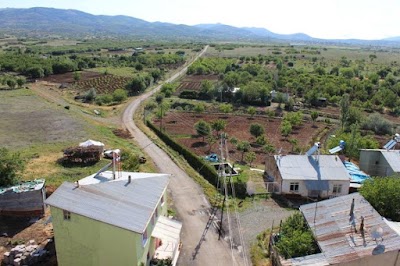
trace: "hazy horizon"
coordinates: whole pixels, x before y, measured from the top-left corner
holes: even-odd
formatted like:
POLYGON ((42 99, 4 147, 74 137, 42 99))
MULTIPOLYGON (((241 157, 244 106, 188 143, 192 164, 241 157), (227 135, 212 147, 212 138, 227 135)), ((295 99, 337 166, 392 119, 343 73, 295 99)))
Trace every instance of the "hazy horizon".
POLYGON ((0 4, 0 8, 15 8, 48 7, 64 9, 74 9, 96 15, 126 15, 152 22, 156 21, 189 25, 220 23, 237 27, 257 27, 267 29, 275 33, 284 34, 303 33, 315 38, 332 39, 354 39, 377 40, 390 37, 400 36, 400 31, 397 27, 400 23, 400 1, 389 0, 375 1, 367 0, 363 1, 357 0, 348 1, 344 0, 336 0, 324 1, 323 5, 318 0, 290 0, 270 1, 248 0, 245 5, 232 4, 228 0, 213 1, 209 0, 197 1, 172 0, 168 2, 160 0, 150 0, 143 2, 122 0, 106 1, 82 0, 59 1, 43 0, 2 0, 0 4))

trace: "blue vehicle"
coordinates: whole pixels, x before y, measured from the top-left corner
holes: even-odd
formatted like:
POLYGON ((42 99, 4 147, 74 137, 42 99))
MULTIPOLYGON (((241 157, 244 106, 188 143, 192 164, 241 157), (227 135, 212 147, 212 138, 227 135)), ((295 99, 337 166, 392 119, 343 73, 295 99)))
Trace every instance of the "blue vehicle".
POLYGON ((212 162, 219 162, 219 158, 217 154, 213 153, 207 156, 205 156, 205 160, 212 162))

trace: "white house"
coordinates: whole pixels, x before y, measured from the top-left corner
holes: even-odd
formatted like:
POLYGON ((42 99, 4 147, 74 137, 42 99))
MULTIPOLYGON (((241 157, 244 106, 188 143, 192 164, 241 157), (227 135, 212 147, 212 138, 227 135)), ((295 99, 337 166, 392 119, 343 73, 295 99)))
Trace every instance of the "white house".
POLYGON ((267 164, 267 174, 274 179, 275 183, 280 184, 280 193, 288 196, 315 197, 325 198, 345 195, 349 193, 350 180, 350 176, 348 172, 339 157, 335 155, 312 155, 310 156, 306 155, 276 155, 270 158, 267 164))

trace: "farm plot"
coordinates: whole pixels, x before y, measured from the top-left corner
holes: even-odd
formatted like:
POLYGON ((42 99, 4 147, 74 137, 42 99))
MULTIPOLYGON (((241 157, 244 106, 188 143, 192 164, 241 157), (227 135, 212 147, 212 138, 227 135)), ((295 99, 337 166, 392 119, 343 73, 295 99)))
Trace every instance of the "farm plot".
MULTIPOLYGON (((40 79, 40 81, 44 81, 56 83, 66 83, 71 84, 75 82, 74 77, 74 73, 72 72, 68 72, 70 73, 52 75, 44 78, 40 79)), ((83 71, 78 73, 80 73, 80 80, 83 81, 103 76, 103 74, 101 73, 90 71, 83 71)))
MULTIPOLYGON (((292 145, 288 139, 296 139, 300 148, 304 152, 309 148, 312 143, 313 139, 325 125, 320 124, 313 128, 312 122, 304 121, 302 125, 294 129, 287 139, 282 136, 280 132, 281 119, 275 118, 268 118, 261 116, 256 116, 252 118, 248 116, 231 115, 223 114, 199 114, 179 112, 169 112, 163 119, 163 127, 167 133, 173 137, 176 141, 186 147, 199 156, 203 156, 212 152, 219 153, 218 143, 214 143, 210 147, 202 137, 197 135, 194 124, 200 120, 210 122, 214 120, 221 119, 226 122, 226 126, 225 131, 230 138, 234 137, 240 141, 247 141, 251 143, 251 151, 255 152, 257 156, 254 164, 263 164, 265 156, 262 152, 260 146, 255 145, 255 138, 250 134, 249 129, 251 124, 256 123, 263 125, 265 132, 266 139, 278 150, 282 148, 282 153, 286 154, 292 151, 292 145)), ((227 144, 231 161, 241 161, 241 152, 237 151, 236 147, 228 141, 227 144)), ((153 121, 155 125, 160 125, 160 120, 156 119, 153 121)))
POLYGON ((119 89, 124 88, 127 83, 129 82, 130 78, 118 76, 110 75, 102 75, 100 76, 92 79, 79 81, 74 84, 74 88, 78 90, 79 91, 86 91, 92 88, 95 88, 97 93, 100 94, 108 94, 113 92, 117 89, 119 89))
POLYGON ((176 95, 179 95, 182 91, 187 90, 201 91, 200 90, 201 86, 201 82, 204 80, 208 80, 212 82, 213 83, 217 82, 219 76, 215 75, 191 75, 189 76, 185 76, 185 78, 181 81, 176 90, 176 95))

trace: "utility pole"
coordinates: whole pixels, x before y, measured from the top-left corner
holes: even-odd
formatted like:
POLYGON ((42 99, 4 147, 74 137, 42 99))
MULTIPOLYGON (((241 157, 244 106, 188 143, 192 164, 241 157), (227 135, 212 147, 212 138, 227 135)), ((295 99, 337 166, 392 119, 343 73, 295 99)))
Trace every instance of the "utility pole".
POLYGON ((220 149, 221 159, 222 165, 221 162, 219 167, 220 173, 219 178, 223 178, 223 188, 224 196, 222 205, 221 216, 221 220, 220 224, 218 240, 220 240, 222 234, 223 222, 223 218, 224 208, 226 200, 226 197, 227 191, 224 190, 228 187, 224 184, 226 183, 225 172, 224 158, 223 149, 224 139, 224 135, 225 134, 221 133, 221 138, 220 149))
POLYGON ((162 132, 162 126, 163 122, 162 124, 163 120, 163 106, 161 102, 160 107, 160 118, 161 116, 160 123, 160 132, 162 132))

